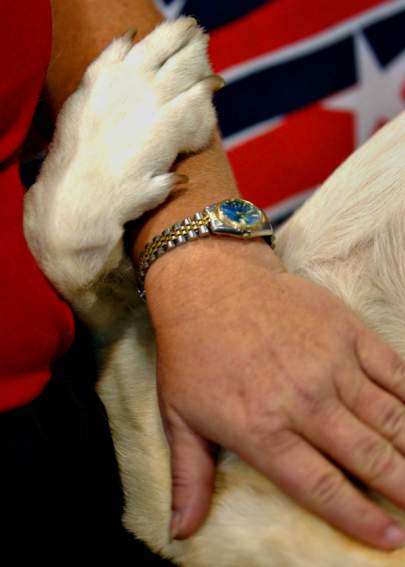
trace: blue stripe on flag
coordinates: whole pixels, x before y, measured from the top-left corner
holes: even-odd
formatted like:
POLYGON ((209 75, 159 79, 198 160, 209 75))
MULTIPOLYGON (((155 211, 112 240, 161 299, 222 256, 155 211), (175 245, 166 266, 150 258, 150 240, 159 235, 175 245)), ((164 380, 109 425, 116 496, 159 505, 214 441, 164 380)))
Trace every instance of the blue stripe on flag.
POLYGON ((386 66, 388 64, 405 49, 405 9, 404 11, 368 27, 364 32, 382 66, 386 66))
POLYGON ((303 107, 357 83, 354 52, 354 39, 350 37, 325 48, 312 53, 281 64, 275 65, 231 83, 224 90, 217 92, 216 101, 222 133, 225 137, 259 123, 303 107))
POLYGON ((220 0, 216 2, 196 0, 188 0, 182 12, 184 14, 194 16, 207 31, 211 31, 247 14, 263 4, 269 3, 269 0, 220 0))

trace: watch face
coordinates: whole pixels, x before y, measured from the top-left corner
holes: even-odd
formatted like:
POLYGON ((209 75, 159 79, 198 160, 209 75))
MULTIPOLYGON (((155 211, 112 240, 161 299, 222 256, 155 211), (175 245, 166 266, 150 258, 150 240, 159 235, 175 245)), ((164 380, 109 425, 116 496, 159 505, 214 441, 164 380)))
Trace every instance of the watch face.
POLYGON ((228 199, 218 205, 218 212, 222 221, 233 226, 236 225, 241 228, 253 228, 262 224, 266 220, 261 210, 251 203, 241 199, 228 199))

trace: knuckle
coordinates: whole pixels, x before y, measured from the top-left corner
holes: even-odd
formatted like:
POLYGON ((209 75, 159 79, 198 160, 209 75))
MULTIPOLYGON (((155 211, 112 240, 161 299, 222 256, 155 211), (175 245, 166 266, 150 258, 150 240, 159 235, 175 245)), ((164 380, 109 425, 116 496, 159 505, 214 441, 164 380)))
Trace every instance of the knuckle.
POLYGON ((270 409, 265 409, 265 410, 257 412, 249 420, 249 430, 251 438, 253 439, 255 443, 262 446, 263 444, 270 445, 275 448, 279 445, 283 446, 288 443, 288 438, 293 437, 286 429, 285 426, 284 421, 278 412, 270 409))
POLYGON ((345 404, 349 410, 353 413, 358 413, 361 409, 364 404, 364 392, 367 385, 366 380, 360 378, 360 376, 356 374, 349 383, 347 383, 340 390, 341 399, 343 399, 345 404))
POLYGON ((375 483, 382 479, 392 471, 395 465, 395 449, 387 442, 379 439, 375 440, 374 439, 360 443, 358 447, 358 454, 361 460, 362 467, 367 481, 371 483, 375 483))
POLYGON ((328 399, 325 399, 323 403, 320 405, 319 412, 319 416, 320 418, 317 423, 320 427, 324 428, 326 423, 330 427, 334 427, 342 418, 342 408, 336 400, 332 398, 328 399))
POLYGON ((393 356, 392 367, 391 373, 392 373, 391 379, 394 388, 405 392, 405 366, 403 361, 398 355, 394 354, 393 356))
POLYGON ((387 407, 383 408, 381 412, 381 429, 382 433, 392 440, 396 438, 401 434, 404 429, 405 421, 405 412, 402 405, 394 403, 390 403, 387 407))
MULTIPOLYGON (((295 380, 291 380, 291 385, 294 389, 295 393, 300 401, 300 406, 307 415, 316 415, 323 414, 326 406, 325 404, 326 400, 323 394, 317 386, 321 382, 314 373, 314 379, 309 385, 307 381, 295 380)), ((331 373, 325 372, 325 376, 331 373)))
POLYGON ((321 505, 330 505, 339 499, 344 487, 346 481, 343 475, 336 471, 329 471, 317 477, 310 487, 308 495, 321 505))
POLYGON ((268 444, 270 453, 279 457, 282 455, 290 452, 301 443, 300 438, 294 435, 288 430, 284 430, 273 434, 268 444))
POLYGON ((172 486, 174 490, 178 491, 191 490, 191 483, 189 478, 184 474, 175 471, 175 472, 172 473, 172 486))

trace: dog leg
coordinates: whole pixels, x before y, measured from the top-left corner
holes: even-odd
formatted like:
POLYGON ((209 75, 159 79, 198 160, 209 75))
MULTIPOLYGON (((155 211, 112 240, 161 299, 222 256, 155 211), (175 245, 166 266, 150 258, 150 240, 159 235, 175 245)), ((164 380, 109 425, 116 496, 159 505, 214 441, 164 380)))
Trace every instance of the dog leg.
POLYGON ((295 272, 328 288, 346 302, 367 325, 382 336, 401 356, 405 357, 405 337, 403 331, 405 316, 405 303, 403 297, 405 283, 405 112, 387 125, 347 160, 290 220, 279 232, 277 242, 277 251, 288 270, 295 272))
MULTIPOLYGON (((156 392, 153 336, 145 313, 138 311, 138 319, 110 354, 100 387, 110 418, 126 496, 125 523, 128 529, 143 539, 155 550, 184 567, 384 567, 404 567, 405 550, 390 553, 373 550, 351 539, 300 507, 261 475, 229 452, 223 452, 219 461, 212 509, 205 525, 188 540, 170 542, 168 534, 170 511, 170 476, 169 453, 160 421, 156 392)), ((335 172, 325 184, 279 232, 276 249, 289 269, 328 288, 347 302, 368 325, 378 332, 404 356, 405 286, 405 118, 404 114, 382 130, 335 172)), ((382 501, 382 505, 404 522, 405 513, 382 501)))
POLYGON ((207 58, 207 37, 192 18, 182 18, 172 23, 164 23, 137 45, 133 45, 129 33, 116 40, 89 66, 77 91, 68 99, 59 115, 53 142, 38 179, 26 194, 24 230, 32 252, 51 281, 94 328, 108 323, 106 293, 99 293, 105 276, 119 267, 123 259, 122 237, 125 223, 135 219, 165 200, 179 175, 167 172, 179 153, 199 150, 209 143, 216 121, 212 100, 212 92, 221 85, 219 78, 213 75, 207 58))

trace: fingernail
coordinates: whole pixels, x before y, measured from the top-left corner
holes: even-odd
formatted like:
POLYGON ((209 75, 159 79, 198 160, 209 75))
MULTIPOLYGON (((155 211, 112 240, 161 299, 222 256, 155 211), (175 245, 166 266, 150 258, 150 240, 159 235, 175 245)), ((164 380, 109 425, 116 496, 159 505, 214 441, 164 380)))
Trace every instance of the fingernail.
POLYGON ((170 528, 171 539, 176 539, 181 531, 182 520, 182 516, 181 512, 175 510, 172 514, 170 528))
POLYGON ((388 544, 395 548, 405 546, 405 531, 400 527, 396 525, 391 525, 385 532, 385 539, 388 544))

